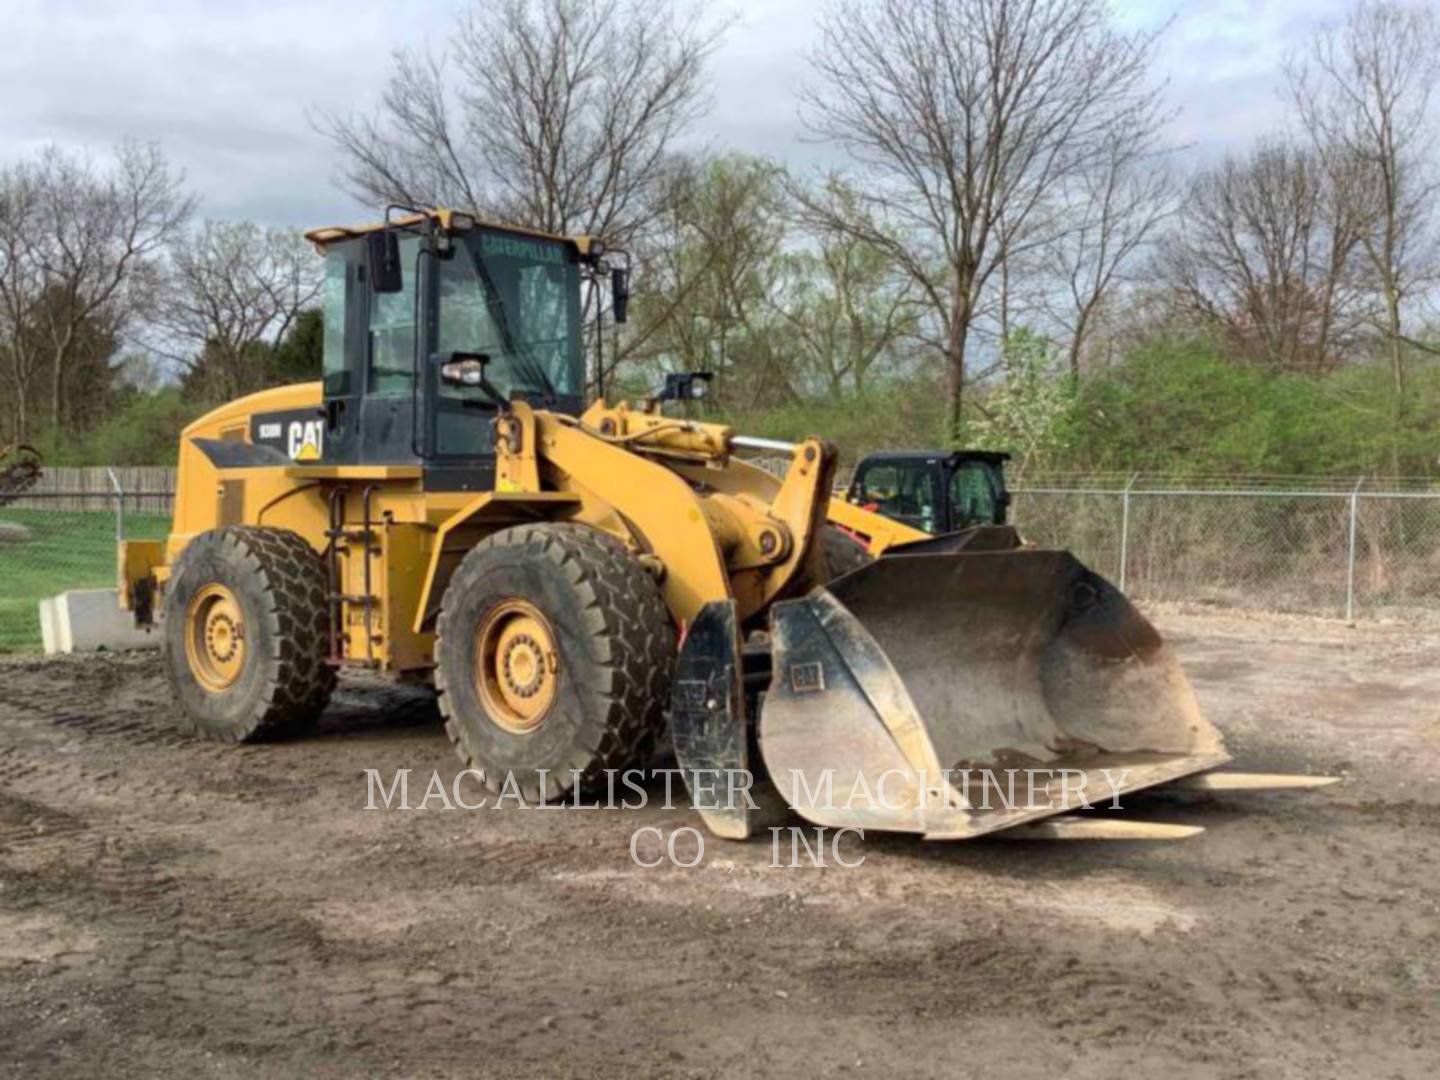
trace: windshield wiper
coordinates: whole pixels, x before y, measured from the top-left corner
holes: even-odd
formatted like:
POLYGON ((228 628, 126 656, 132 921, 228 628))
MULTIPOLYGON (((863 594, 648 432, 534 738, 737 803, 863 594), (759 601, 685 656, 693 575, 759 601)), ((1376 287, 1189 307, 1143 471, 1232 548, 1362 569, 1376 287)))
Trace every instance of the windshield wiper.
POLYGON ((521 368, 521 373, 527 382, 538 383, 543 389, 546 405, 555 405, 558 401, 558 394, 554 385, 542 366, 525 350, 521 349, 510 327, 508 313, 500 293, 479 253, 465 245, 470 253, 481 281, 487 291, 489 304, 496 316, 502 339, 507 351, 514 357, 521 368))

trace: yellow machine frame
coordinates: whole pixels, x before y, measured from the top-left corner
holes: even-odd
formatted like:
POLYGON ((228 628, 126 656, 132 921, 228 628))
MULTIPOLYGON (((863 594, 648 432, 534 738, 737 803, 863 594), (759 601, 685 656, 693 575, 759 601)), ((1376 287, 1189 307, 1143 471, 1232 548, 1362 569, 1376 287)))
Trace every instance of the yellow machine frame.
POLYGON ((155 612, 148 598, 162 594, 169 567, 194 537, 208 530, 242 524, 292 530, 333 560, 337 619, 332 661, 418 676, 433 666, 434 622, 447 582, 464 555, 488 535, 507 527, 535 520, 574 521, 593 526, 621 540, 658 578, 672 616, 683 626, 711 601, 734 599, 741 620, 757 614, 775 599, 824 580, 823 553, 812 537, 827 518, 868 539, 872 552, 927 535, 830 496, 834 449, 816 438, 797 445, 784 479, 732 456, 731 429, 598 402, 578 419, 514 404, 499 423, 495 490, 482 493, 424 491, 419 465, 336 465, 302 463, 227 468, 216 466, 194 440, 246 441, 254 414, 321 408, 320 382, 271 389, 228 403, 191 424, 182 435, 173 526, 167 542, 131 541, 120 545, 120 603, 148 620, 155 612))

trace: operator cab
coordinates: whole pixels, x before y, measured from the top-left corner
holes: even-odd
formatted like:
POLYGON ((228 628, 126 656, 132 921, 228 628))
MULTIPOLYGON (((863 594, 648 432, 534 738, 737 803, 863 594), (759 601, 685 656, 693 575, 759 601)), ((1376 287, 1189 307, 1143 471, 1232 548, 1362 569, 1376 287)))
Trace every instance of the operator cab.
POLYGON ((324 228, 306 234, 324 254, 324 404, 317 437, 281 447, 290 457, 333 464, 420 464, 426 490, 491 490, 494 482, 493 422, 503 400, 522 399, 539 408, 578 416, 585 404, 581 282, 598 276, 597 245, 587 237, 569 239, 485 224, 468 215, 440 210, 414 214, 373 228, 324 228))
POLYGON ((918 529, 937 535, 980 525, 1004 525, 1010 497, 1005 485, 1003 466, 1010 456, 1006 453, 974 450, 954 451, 900 451, 871 454, 859 463, 846 500, 918 529))

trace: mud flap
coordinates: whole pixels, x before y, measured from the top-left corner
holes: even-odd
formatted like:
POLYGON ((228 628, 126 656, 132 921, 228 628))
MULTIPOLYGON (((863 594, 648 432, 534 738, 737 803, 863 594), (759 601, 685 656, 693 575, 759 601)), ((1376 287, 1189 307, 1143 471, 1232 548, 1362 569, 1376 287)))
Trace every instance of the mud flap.
POLYGON ((1202 717, 1187 680, 1157 632, 1118 591, 1063 552, 1027 549, 923 551, 887 556, 797 601, 777 604, 772 611, 774 677, 760 719, 760 746, 772 779, 793 808, 816 824, 921 832, 936 839, 974 836, 1090 805, 1111 805, 1121 794, 1215 767, 1229 760, 1218 731, 1202 717))
POLYGON ((783 820, 786 812, 753 754, 754 734, 746 701, 742 644, 734 601, 719 601, 706 604, 688 630, 676 667, 669 722, 675 753, 694 806, 712 833, 723 838, 743 840, 762 828, 783 820))

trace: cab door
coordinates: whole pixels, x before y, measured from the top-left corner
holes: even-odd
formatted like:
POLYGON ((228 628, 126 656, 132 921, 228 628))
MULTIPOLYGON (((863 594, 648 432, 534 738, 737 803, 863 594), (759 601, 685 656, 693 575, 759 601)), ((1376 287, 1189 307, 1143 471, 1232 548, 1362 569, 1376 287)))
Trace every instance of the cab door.
POLYGON ((431 404, 426 417, 426 461, 425 484, 427 490, 492 491, 495 473, 494 424, 499 408, 479 387, 449 385, 440 379, 440 366, 455 353, 503 356, 502 337, 469 252, 459 245, 434 259, 432 342, 424 373, 424 399, 431 404))
POLYGON ((333 463, 354 461, 359 423, 359 400, 363 390, 361 357, 364 334, 363 316, 365 311, 364 266, 361 244, 347 242, 330 246, 325 253, 323 300, 323 353, 322 372, 324 404, 321 415, 315 457, 333 463))
POLYGON ((421 456, 424 407, 422 370, 426 344, 430 257, 424 247, 427 239, 415 230, 397 230, 402 288, 397 292, 380 293, 369 289, 365 334, 364 397, 361 404, 359 461, 390 464, 416 462, 421 456))
POLYGON ((418 278, 423 270, 423 260, 416 260, 422 237, 413 233, 400 235, 399 245, 403 270, 403 289, 396 293, 376 293, 372 287, 367 246, 362 237, 329 244, 325 258, 323 377, 323 461, 333 464, 391 464, 415 462, 420 455, 413 434, 418 405, 415 395, 418 278))

